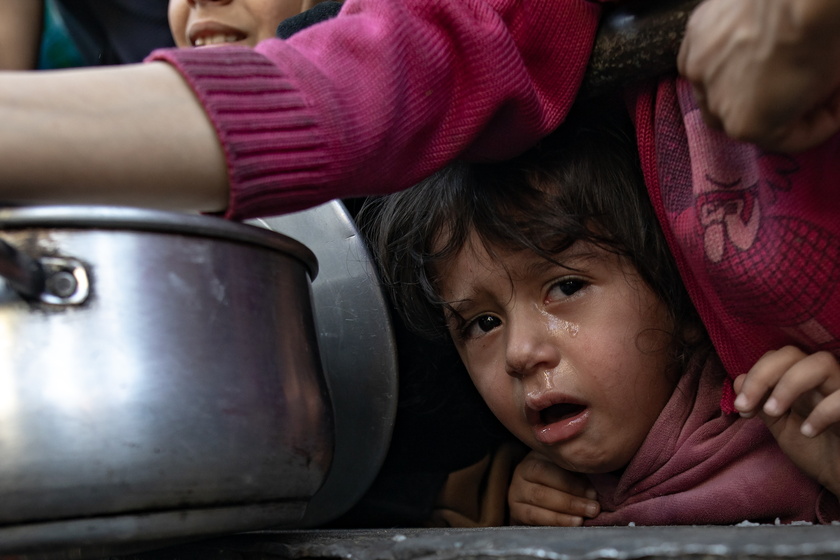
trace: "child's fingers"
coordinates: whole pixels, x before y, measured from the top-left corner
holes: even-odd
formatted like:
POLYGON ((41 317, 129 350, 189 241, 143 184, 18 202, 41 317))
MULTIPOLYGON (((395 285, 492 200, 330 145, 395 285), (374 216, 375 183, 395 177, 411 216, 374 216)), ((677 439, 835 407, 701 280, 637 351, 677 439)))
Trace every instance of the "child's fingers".
POLYGON ((581 475, 567 471, 561 468, 538 453, 532 451, 516 467, 508 492, 508 499, 511 523, 527 525, 582 526, 583 519, 596 516, 600 511, 599 503, 594 501, 595 492, 581 475))
POLYGON ((796 363, 805 357, 804 353, 792 346, 786 346, 781 349, 769 352, 760 358, 747 374, 736 379, 735 389, 738 394, 734 404, 736 409, 743 415, 748 416, 754 415, 787 370, 796 363))
POLYGON ((820 401, 806 418, 801 427, 801 432, 808 437, 816 437, 833 425, 840 424, 840 391, 836 391, 831 393, 820 401))
POLYGON ((526 504, 519 504, 515 505, 511 505, 510 516, 510 525, 548 526, 573 527, 578 527, 582 525, 584 520, 579 516, 570 515, 533 506, 526 504))
POLYGON ((822 400, 821 396, 828 395, 840 389, 840 366, 834 356, 826 352, 819 352, 804 357, 790 366, 780 378, 763 406, 763 411, 770 416, 778 417, 792 408, 796 408, 796 412, 806 417, 816 405, 822 400))
POLYGON ((595 517, 601 510, 597 502, 578 497, 552 488, 532 484, 524 488, 520 487, 521 491, 509 496, 511 522, 515 524, 530 525, 579 526, 583 523, 583 519, 595 517))
POLYGON ((517 467, 518 473, 524 481, 559 490, 583 498, 595 499, 595 494, 587 480, 579 475, 562 469, 549 460, 532 451, 517 467))
POLYGON ((517 496, 511 496, 511 502, 519 503, 571 515, 590 518, 595 516, 600 512, 599 502, 584 498, 550 487, 532 484, 521 489, 517 496))

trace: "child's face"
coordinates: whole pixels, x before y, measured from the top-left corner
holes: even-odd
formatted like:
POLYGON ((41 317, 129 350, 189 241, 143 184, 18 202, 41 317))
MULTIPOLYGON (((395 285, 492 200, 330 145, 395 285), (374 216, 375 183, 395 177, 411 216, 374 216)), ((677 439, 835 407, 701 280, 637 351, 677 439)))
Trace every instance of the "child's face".
POLYGON ((168 14, 170 28, 177 46, 182 47, 221 44, 235 44, 253 47, 262 40, 275 37, 277 26, 284 20, 295 15, 317 3, 320 0, 170 0, 168 14))
POLYGON ((667 373, 672 327, 665 304, 653 294, 634 269, 617 256, 580 241, 557 259, 576 271, 557 266, 526 250, 514 253, 501 251, 492 259, 475 237, 441 272, 440 294, 466 322, 461 327, 449 316, 449 326, 459 352, 476 387, 500 421, 521 440, 565 469, 586 473, 604 473, 623 468, 635 454, 672 393, 675 383, 667 373))

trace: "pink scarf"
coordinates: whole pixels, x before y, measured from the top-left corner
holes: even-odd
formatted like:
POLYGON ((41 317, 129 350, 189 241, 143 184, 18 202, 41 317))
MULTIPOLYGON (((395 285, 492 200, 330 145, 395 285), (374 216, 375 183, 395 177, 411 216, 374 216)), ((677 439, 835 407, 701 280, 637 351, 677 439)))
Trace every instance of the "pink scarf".
MULTIPOLYGON (((639 149, 650 195, 684 280, 730 378, 746 372, 765 352, 791 343, 808 352, 827 350, 840 357, 840 136, 811 151, 794 156, 764 152, 751 145, 737 142, 705 127, 686 81, 664 77, 657 85, 634 94, 639 149)), ((732 385, 726 383, 721 404, 725 411, 734 411, 732 385)))
POLYGON ((717 359, 713 357, 687 371, 637 454, 621 474, 591 475, 590 479, 598 493, 603 513, 585 524, 590 525, 619 525, 736 524, 743 521, 774 523, 777 518, 782 522, 804 521, 825 523, 840 518, 837 499, 801 471, 786 457, 760 419, 744 419, 736 415, 722 413, 719 406, 722 382, 725 376, 717 359))

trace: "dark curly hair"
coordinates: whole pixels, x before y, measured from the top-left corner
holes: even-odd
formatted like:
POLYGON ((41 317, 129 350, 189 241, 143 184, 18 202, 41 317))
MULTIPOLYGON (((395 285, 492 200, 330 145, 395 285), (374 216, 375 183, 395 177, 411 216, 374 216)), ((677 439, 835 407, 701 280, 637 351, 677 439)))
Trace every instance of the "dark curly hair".
POLYGON ((643 179, 631 123, 623 107, 591 106, 577 108, 558 130, 522 156, 506 162, 490 164, 455 162, 409 190, 367 201, 358 219, 365 233, 395 307, 407 325, 427 337, 438 338, 447 334, 444 310, 447 304, 439 298, 436 273, 440 264, 457 255, 473 230, 491 253, 494 247, 510 250, 527 249, 555 263, 577 241, 587 241, 627 259, 671 313, 675 327, 675 353, 682 363, 707 340, 701 323, 685 289, 649 199, 643 179))

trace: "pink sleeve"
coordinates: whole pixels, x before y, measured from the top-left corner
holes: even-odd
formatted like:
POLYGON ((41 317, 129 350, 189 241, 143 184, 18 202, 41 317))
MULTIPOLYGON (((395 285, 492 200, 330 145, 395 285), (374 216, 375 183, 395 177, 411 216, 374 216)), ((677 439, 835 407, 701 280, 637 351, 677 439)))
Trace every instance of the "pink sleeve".
POLYGON ((391 192, 406 188, 455 158, 498 159, 518 154, 559 125, 569 109, 586 68, 601 8, 585 0, 347 0, 338 17, 302 31, 288 40, 267 40, 253 49, 232 47, 158 50, 148 59, 168 61, 184 75, 214 124, 227 157, 231 194, 227 218, 238 219, 290 212, 333 199, 391 192))

